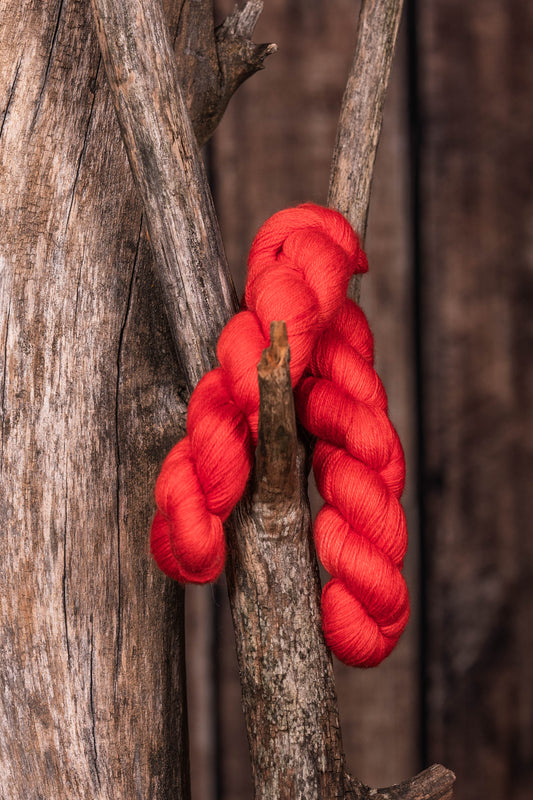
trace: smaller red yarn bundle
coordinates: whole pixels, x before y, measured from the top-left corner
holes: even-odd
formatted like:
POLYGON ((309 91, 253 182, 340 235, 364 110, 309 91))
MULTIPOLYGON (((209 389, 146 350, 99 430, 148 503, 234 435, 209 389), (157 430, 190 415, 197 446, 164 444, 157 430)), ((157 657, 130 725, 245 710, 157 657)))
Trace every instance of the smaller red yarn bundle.
POLYGON ((315 523, 315 539, 319 557, 333 578, 324 588, 322 602, 324 636, 332 650, 345 663, 363 666, 377 665, 394 647, 407 622, 409 611, 407 590, 400 572, 406 548, 406 522, 399 500, 404 485, 405 469, 402 447, 387 414, 386 392, 373 368, 373 341, 364 313, 345 296, 350 276, 368 269, 365 256, 351 227, 338 212, 308 204, 274 214, 261 228, 251 248, 245 300, 246 310, 236 315, 222 331, 217 350, 220 367, 205 375, 196 388, 189 404, 186 437, 173 448, 164 463, 156 487, 157 513, 152 526, 151 545, 155 560, 166 574, 182 582, 204 582, 216 579, 223 567, 225 556, 223 523, 244 492, 257 439, 259 401, 257 366, 262 352, 269 344, 270 321, 285 319, 291 353, 291 376, 299 419, 318 439, 313 460, 318 487, 326 502, 315 523))
POLYGON ((338 658, 346 664, 369 667, 379 664, 395 646, 408 621, 409 603, 406 585, 400 571, 407 547, 407 532, 404 512, 399 501, 405 482, 405 461, 400 441, 387 415, 387 398, 382 384, 373 367, 373 338, 362 310, 347 298, 343 307, 331 325, 320 338, 311 357, 311 376, 303 380, 296 394, 297 413, 305 427, 318 438, 314 454, 313 467, 319 491, 326 502, 315 520, 314 535, 318 555, 325 568, 333 577, 325 587, 322 596, 322 619, 326 641, 338 658))
POLYGON ((217 355, 220 366, 203 377, 192 394, 188 410, 186 437, 175 446, 166 458, 156 485, 155 494, 158 510, 152 526, 151 549, 158 566, 169 576, 182 582, 206 582, 215 580, 223 568, 225 557, 223 524, 242 495, 250 472, 257 436, 259 401, 257 367, 263 350, 268 347, 271 320, 282 320, 286 322, 291 351, 290 369, 293 386, 300 380, 309 362, 316 340, 331 322, 343 303, 351 274, 367 270, 366 258, 351 227, 340 213, 310 204, 274 214, 260 229, 250 250, 245 298, 246 309, 229 321, 218 340, 217 355))

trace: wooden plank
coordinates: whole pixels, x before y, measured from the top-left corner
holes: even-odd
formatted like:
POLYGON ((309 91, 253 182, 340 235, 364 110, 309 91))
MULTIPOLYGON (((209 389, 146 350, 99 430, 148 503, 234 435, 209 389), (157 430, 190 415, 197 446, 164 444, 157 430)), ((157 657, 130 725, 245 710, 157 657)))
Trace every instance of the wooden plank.
POLYGON ((2 380, 1 624, 0 789, 1 798, 115 798, 188 796, 184 730, 182 593, 158 572, 148 553, 148 527, 153 510, 152 489, 159 462, 177 435, 184 404, 167 325, 151 269, 151 254, 141 226, 141 214, 99 61, 99 52, 88 6, 51 0, 43 4, 3 2, 0 36, 0 87, 3 114, 0 148, 2 380))
MULTIPOLYGON (((215 200, 229 260, 242 290, 247 251, 257 228, 269 214, 285 206, 309 200, 325 204, 331 159, 341 98, 353 54, 358 9, 344 0, 326 4, 276 0, 268 4, 257 29, 256 39, 276 41, 280 48, 261 75, 254 78, 233 98, 212 144, 211 153, 215 200)), ((368 243, 372 271, 364 294, 376 333, 380 367, 390 388, 392 416, 407 444, 411 490, 407 498, 412 530, 416 521, 413 469, 413 407, 410 294, 410 258, 408 236, 408 192, 407 139, 405 113, 405 70, 396 68, 391 108, 386 104, 386 118, 375 186, 375 203, 370 212, 368 243)), ((411 776, 418 768, 417 629, 416 610, 412 624, 395 656, 373 672, 337 669, 344 743, 351 771, 372 785, 390 784, 411 776)), ((247 777, 233 765, 248 763, 240 712, 236 705, 238 678, 233 660, 225 655, 220 665, 221 797, 235 800, 249 796, 247 777)), ((416 531, 412 531, 414 545, 410 550, 410 583, 416 606, 416 531)), ((226 610, 221 611, 228 647, 234 647, 226 610)))
POLYGON ((441 0, 419 5, 419 73, 422 133, 420 212, 421 226, 421 280, 426 514, 424 527, 429 673, 426 702, 429 759, 441 760, 457 773, 457 797, 463 800, 531 797, 533 748, 533 540, 530 535, 533 401, 531 308, 533 265, 531 241, 533 150, 531 143, 533 124, 533 7, 518 0, 462 3, 457 0, 441 0))

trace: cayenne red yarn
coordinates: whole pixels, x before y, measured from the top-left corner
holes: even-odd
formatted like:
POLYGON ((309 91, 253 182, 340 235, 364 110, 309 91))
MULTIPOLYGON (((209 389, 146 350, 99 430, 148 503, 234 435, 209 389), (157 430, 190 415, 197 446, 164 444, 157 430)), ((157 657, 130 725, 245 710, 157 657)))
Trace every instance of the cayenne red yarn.
POLYGON ((392 651, 407 623, 410 610, 407 589, 400 571, 407 546, 407 532, 404 512, 399 501, 405 482, 405 461, 400 441, 387 415, 387 398, 381 382, 373 368, 373 339, 365 316, 356 304, 347 299, 331 326, 321 336, 311 357, 311 376, 303 380, 296 394, 296 404, 300 420, 307 429, 319 438, 315 448, 313 466, 319 491, 326 502, 315 520, 314 535, 318 555, 327 571, 334 576, 324 588, 322 596, 323 629, 327 643, 340 660, 351 665, 376 666, 392 651))
POLYGON ((315 533, 318 553, 333 578, 325 587, 323 597, 323 627, 328 644, 343 662, 365 666, 377 664, 390 652, 408 621, 408 597, 400 571, 406 547, 405 519, 399 500, 404 481, 404 460, 400 442, 388 418, 386 395, 372 365, 372 336, 362 311, 345 296, 350 275, 367 270, 366 258, 351 227, 340 213, 310 203, 274 214, 259 231, 250 251, 244 308, 225 326, 216 349, 220 367, 206 374, 192 394, 187 417, 187 435, 168 453, 156 485, 157 512, 152 526, 151 549, 157 564, 169 576, 183 582, 212 582, 222 570, 225 557, 223 523, 244 492, 257 440, 259 397, 256 368, 262 352, 269 344, 270 321, 282 319, 286 322, 291 353, 290 367, 300 420, 318 439, 314 461, 318 486, 327 503, 316 518, 315 533))

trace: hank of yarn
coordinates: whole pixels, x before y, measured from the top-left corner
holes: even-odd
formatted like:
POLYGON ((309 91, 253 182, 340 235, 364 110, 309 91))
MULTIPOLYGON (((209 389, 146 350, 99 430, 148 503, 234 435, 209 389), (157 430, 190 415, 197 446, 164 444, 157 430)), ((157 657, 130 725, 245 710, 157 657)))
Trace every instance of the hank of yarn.
POLYGON ((373 339, 365 316, 356 304, 347 298, 341 310, 317 342, 310 360, 311 375, 303 380, 296 394, 297 413, 305 427, 318 438, 313 463, 318 488, 325 502, 315 521, 314 535, 318 556, 332 578, 324 587, 322 598, 323 629, 327 643, 340 660, 350 665, 375 666, 390 653, 404 629, 409 615, 408 592, 400 571, 407 546, 405 515, 399 501, 404 486, 405 464, 401 444, 387 414, 387 400, 383 386, 373 367, 373 339))
POLYGON ((242 495, 250 472, 257 436, 259 401, 257 366, 263 350, 268 347, 270 322, 280 318, 286 322, 291 351, 291 382, 296 387, 308 365, 317 339, 326 330, 344 303, 348 282, 352 274, 367 271, 367 262, 355 233, 340 213, 311 204, 275 213, 260 229, 250 251, 244 310, 229 321, 219 339, 217 353, 220 366, 205 375, 192 394, 187 415, 187 435, 171 450, 164 463, 155 488, 157 511, 151 530, 151 549, 157 564, 169 576, 182 582, 206 582, 215 580, 223 568, 225 553, 223 524, 242 495))

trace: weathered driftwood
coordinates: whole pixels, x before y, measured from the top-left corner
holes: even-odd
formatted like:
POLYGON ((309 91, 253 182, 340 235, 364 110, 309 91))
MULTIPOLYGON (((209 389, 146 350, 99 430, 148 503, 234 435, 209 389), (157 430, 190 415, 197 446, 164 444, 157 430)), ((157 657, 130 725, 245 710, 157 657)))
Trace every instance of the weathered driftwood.
MULTIPOLYGON (((340 114, 330 176, 328 196, 328 205, 342 212, 349 220, 364 242, 375 159, 381 130, 383 109, 388 85, 392 61, 404 0, 362 0, 358 26, 355 55, 347 83, 340 114)), ((359 296, 360 276, 355 276, 350 284, 349 295, 356 300, 359 296)))
MULTIPOLYGON (((186 712, 184 703, 182 590, 164 579, 150 561, 146 540, 152 509, 152 489, 158 466, 178 434, 185 404, 160 296, 154 284, 150 246, 141 231, 141 210, 105 81, 90 8, 86 4, 48 0, 37 3, 3 2, 0 32, 0 239, 0 416, 1 420, 0 539, 0 797, 4 800, 33 798, 77 800, 188 797, 186 712)), ((177 3, 166 3, 174 30, 178 15, 177 3)))
POLYGON ((243 8, 236 7, 232 14, 218 27, 214 28, 213 9, 213 0, 199 0, 193 3, 186 0, 183 4, 179 30, 179 44, 176 48, 180 85, 186 99, 190 118, 199 146, 203 145, 210 137, 218 124, 232 95, 245 79, 263 68, 265 58, 277 49, 275 44, 257 44, 250 40, 263 6, 262 0, 248 0, 243 8))
MULTIPOLYGON (((262 367, 262 442, 259 452, 261 467, 270 478, 265 483, 257 469, 248 494, 229 525, 228 574, 255 781, 256 798, 366 797, 370 790, 345 774, 331 664, 321 635, 316 560, 309 540, 309 518, 306 497, 307 466, 303 447, 296 444, 294 420, 290 419, 292 394, 284 376, 278 381, 268 357, 262 367), (281 489, 271 470, 287 477, 281 489), (279 438, 266 435, 277 427, 285 433, 279 438)), ((154 250, 160 267, 167 309, 180 356, 191 380, 213 362, 214 336, 234 306, 209 193, 182 102, 157 0, 152 4, 148 20, 137 1, 93 0, 104 58, 131 163, 144 202, 154 250), (126 43, 122 32, 125 21, 142 45, 126 43), (174 263, 166 248, 180 248, 174 263), (132 71, 134 62, 142 77, 138 81, 132 71), (153 102, 155 107, 147 113, 142 104, 153 102), (164 80, 152 75, 160 71, 165 74, 164 80), (215 325, 206 323, 213 312, 215 325), (195 185, 182 183, 186 175, 195 185), (172 295, 179 290, 187 300, 172 295)), ((371 120, 362 133, 360 169, 365 172, 363 204, 367 203, 382 106, 399 11, 397 3, 363 3, 362 20, 394 21, 374 35, 389 42, 370 51, 371 72, 381 71, 380 94, 370 93, 359 102, 378 103, 378 112, 368 113, 371 120)), ((442 768, 435 767, 436 785, 428 795, 426 778, 416 778, 409 784, 387 790, 389 797, 444 797, 452 776, 442 768)), ((350 206, 354 180, 339 170, 329 197, 336 207, 350 206)), ((339 141, 343 141, 343 126, 351 127, 348 98, 339 141)), ((365 212, 348 213, 360 228, 366 218, 365 212)), ((354 139, 342 145, 348 159, 354 139)), ((368 33, 364 23, 360 27, 362 37, 368 33)))

